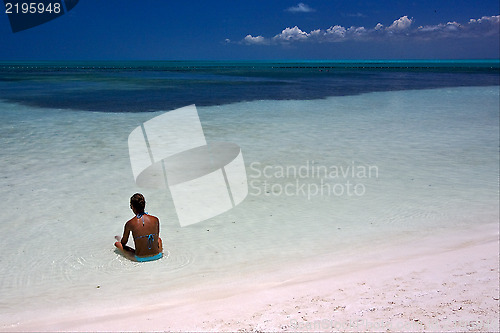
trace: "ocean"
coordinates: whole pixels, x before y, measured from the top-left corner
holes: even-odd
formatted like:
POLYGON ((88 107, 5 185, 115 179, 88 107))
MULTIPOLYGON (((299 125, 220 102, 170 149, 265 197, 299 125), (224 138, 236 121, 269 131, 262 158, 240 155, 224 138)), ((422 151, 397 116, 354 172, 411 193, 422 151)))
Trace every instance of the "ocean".
POLYGON ((41 311, 71 311, 67 305, 87 307, 93 304, 133 304, 159 291, 172 293, 216 282, 237 284, 245 275, 262 272, 263 280, 254 283, 265 283, 265 272, 301 265, 325 255, 346 262, 357 253, 399 242, 415 242, 423 236, 479 227, 499 221, 499 61, 327 61, 261 62, 0 62, 0 183, 3 212, 0 225, 0 322, 3 329, 14 328, 41 311), (161 189, 144 189, 137 186, 132 172, 127 141, 130 133, 143 123, 165 112, 195 103, 207 142, 233 142, 241 148, 248 184, 248 195, 238 206, 202 222, 181 228, 170 193, 161 189), (160 218, 165 257, 153 263, 130 262, 114 250, 114 235, 121 235, 124 223, 133 216, 129 208, 129 197, 136 192, 145 194, 148 212, 160 218))

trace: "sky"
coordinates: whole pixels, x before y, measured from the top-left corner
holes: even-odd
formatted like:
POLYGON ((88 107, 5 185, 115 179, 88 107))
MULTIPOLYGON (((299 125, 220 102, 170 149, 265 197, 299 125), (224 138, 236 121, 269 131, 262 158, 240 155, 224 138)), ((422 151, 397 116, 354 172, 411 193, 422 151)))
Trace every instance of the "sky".
POLYGON ((283 0, 225 1, 117 0, 81 0, 72 10, 53 20, 27 30, 13 33, 5 10, 0 15, 0 60, 280 60, 395 59, 498 59, 500 55, 499 30, 499 0, 480 0, 358 1, 310 0, 288 1, 283 0))

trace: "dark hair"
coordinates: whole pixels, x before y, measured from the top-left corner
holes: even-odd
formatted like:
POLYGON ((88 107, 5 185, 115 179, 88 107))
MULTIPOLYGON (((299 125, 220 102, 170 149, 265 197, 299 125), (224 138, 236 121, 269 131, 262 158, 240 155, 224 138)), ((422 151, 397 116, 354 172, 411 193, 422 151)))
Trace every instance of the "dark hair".
POLYGON ((136 193, 131 197, 130 202, 131 206, 133 207, 137 214, 138 212, 139 214, 144 212, 146 202, 144 197, 143 195, 139 193, 136 193))

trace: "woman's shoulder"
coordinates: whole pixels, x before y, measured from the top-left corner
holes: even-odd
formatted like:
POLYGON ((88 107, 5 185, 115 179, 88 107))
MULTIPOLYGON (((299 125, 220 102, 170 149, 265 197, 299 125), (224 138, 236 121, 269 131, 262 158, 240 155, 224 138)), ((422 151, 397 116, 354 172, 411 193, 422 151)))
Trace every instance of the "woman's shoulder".
POLYGON ((149 217, 147 218, 149 218, 157 222, 159 222, 159 218, 155 216, 148 213, 145 214, 149 217))
POLYGON ((135 216, 131 218, 126 222, 126 226, 131 226, 135 220, 136 218, 135 216))

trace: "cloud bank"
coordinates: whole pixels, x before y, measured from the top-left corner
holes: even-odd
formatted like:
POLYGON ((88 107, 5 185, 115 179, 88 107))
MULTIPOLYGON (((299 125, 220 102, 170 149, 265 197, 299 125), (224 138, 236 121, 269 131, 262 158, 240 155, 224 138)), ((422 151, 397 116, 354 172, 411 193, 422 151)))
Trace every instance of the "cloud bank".
POLYGON ((367 41, 397 39, 410 39, 431 40, 443 38, 473 38, 493 36, 498 36, 500 27, 500 15, 495 16, 484 16, 479 19, 470 19, 467 23, 461 24, 454 21, 435 25, 415 26, 413 18, 407 16, 403 16, 393 22, 388 26, 378 23, 374 28, 369 28, 352 26, 347 28, 339 25, 332 26, 324 30, 318 29, 307 32, 302 30, 297 26, 284 28, 281 33, 269 38, 262 36, 257 36, 247 35, 240 43, 251 45, 288 44, 298 42, 309 42, 322 43, 352 41, 367 41))

